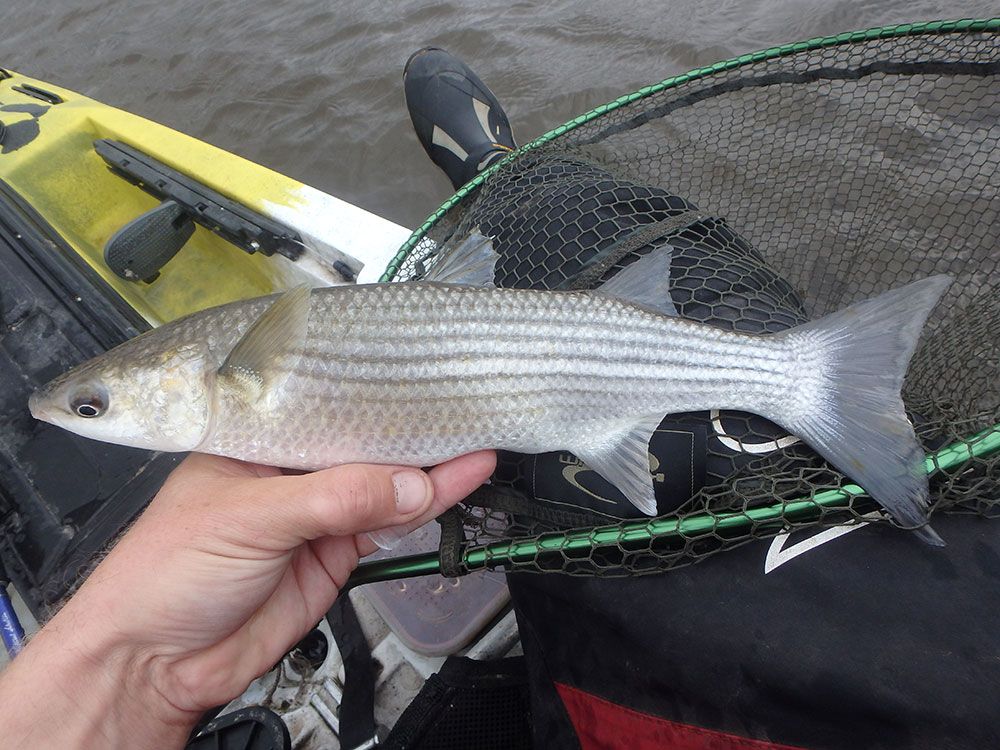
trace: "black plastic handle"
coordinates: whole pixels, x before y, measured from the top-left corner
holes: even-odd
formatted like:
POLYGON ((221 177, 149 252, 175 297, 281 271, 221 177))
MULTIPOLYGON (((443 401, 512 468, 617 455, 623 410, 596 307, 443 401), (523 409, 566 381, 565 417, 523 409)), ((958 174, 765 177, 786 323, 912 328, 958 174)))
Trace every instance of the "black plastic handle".
POLYGON ((195 231, 194 223, 180 204, 172 200, 167 200, 122 227, 109 240, 105 247, 104 256, 106 263, 119 277, 131 281, 143 281, 150 283, 158 276, 163 266, 175 256, 195 231))

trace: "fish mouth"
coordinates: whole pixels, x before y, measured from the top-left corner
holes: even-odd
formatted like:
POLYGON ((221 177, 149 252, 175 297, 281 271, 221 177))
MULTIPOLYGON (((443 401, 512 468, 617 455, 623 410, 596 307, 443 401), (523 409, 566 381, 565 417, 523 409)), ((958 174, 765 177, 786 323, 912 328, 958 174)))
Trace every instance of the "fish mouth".
POLYGON ((30 395, 28 402, 28 408, 31 414, 35 419, 51 423, 53 419, 52 415, 44 408, 44 392, 41 390, 37 390, 30 395))

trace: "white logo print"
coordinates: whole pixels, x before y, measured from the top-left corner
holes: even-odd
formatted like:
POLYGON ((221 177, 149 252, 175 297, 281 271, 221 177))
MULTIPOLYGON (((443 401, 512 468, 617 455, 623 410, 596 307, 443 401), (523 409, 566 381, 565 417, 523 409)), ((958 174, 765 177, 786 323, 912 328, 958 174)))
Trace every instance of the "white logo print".
POLYGON ((719 409, 714 409, 709 412, 714 433, 721 444, 733 451, 756 454, 768 453, 802 442, 797 436, 788 435, 772 440, 760 442, 750 442, 734 438, 727 433, 722 423, 722 417, 719 409))
MULTIPOLYGON (((835 527, 824 530, 796 543, 786 546, 792 532, 784 532, 773 539, 767 553, 764 565, 764 571, 765 575, 787 562, 801 555, 826 543, 868 525, 867 520, 852 525, 835 527)), ((875 511, 862 517, 874 519, 885 517, 880 511, 875 511)))

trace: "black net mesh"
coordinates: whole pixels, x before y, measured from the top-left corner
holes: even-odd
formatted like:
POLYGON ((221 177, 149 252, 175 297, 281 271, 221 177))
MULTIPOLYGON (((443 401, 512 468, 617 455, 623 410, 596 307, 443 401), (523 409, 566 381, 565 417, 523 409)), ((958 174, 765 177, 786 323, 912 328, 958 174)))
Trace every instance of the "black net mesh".
MULTIPOLYGON (((985 431, 1000 423, 1000 273, 997 248, 1000 224, 1000 35, 989 23, 973 30, 920 29, 918 33, 809 47, 690 78, 583 121, 558 136, 510 158, 430 225, 399 267, 396 280, 417 279, 475 227, 492 238, 500 258, 495 279, 500 287, 591 288, 646 252, 671 245, 670 293, 680 315, 731 330, 773 333, 931 274, 948 273, 956 279, 926 328, 904 386, 904 402, 928 454, 950 446, 965 455, 930 465, 933 509, 990 514, 1000 496, 1000 456, 982 448, 998 436, 985 431)), ((503 454, 494 480, 445 521, 442 556, 452 574, 474 563, 519 569, 614 575, 663 570, 798 524, 831 524, 871 517, 875 507, 863 494, 815 504, 851 481, 818 458, 807 446, 758 416, 726 411, 668 417, 664 422, 703 425, 699 478, 687 488, 658 493, 661 518, 642 527, 599 504, 573 503, 538 477, 573 465, 574 457, 503 454)), ((669 476, 676 457, 658 454, 653 442, 651 464, 669 476)))
POLYGON ((522 657, 483 661, 453 657, 446 662, 438 673, 430 677, 420 692, 394 726, 389 736, 378 745, 388 750, 528 750, 532 747, 530 709, 527 687, 527 674, 522 657))

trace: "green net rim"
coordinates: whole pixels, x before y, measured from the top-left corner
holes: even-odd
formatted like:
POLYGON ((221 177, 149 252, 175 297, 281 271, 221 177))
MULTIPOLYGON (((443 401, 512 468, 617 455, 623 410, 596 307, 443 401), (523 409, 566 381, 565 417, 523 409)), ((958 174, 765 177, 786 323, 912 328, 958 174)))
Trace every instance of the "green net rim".
POLYGON ((445 214, 474 191, 497 170, 518 155, 547 143, 585 124, 620 108, 673 87, 720 72, 759 62, 778 58, 802 52, 857 42, 938 33, 1000 31, 999 18, 946 20, 886 26, 816 38, 748 53, 671 77, 623 96, 589 111, 545 133, 493 164, 459 189, 419 226, 403 244, 389 263, 380 278, 380 282, 392 282, 410 253, 445 214))

